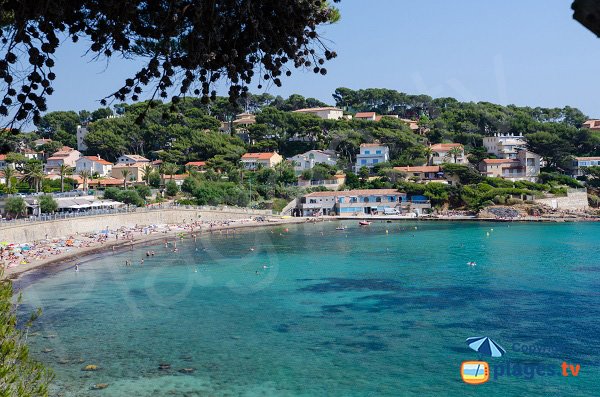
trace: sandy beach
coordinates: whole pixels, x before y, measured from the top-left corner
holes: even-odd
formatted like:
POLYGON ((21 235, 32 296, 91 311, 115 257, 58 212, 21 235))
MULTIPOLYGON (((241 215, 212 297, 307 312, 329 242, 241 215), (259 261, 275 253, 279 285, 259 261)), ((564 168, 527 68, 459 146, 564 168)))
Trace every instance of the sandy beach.
POLYGON ((22 243, 1 242, 0 249, 0 266, 4 271, 3 277, 13 279, 33 270, 43 268, 49 268, 56 265, 75 265, 96 254, 104 252, 117 252, 137 246, 166 240, 171 241, 179 239, 182 235, 199 238, 204 235, 218 233, 234 233, 240 229, 270 227, 307 222, 307 218, 272 218, 261 220, 254 218, 220 221, 200 221, 192 223, 140 226, 131 228, 124 227, 114 230, 103 230, 92 233, 77 234, 70 236, 51 237, 41 241, 22 243))

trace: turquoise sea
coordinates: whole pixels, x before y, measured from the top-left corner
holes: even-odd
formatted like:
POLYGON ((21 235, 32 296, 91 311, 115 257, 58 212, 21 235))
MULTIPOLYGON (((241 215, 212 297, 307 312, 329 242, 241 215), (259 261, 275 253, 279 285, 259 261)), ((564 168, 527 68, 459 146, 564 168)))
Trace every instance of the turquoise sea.
POLYGON ((29 339, 34 356, 53 368, 57 376, 51 391, 56 396, 504 396, 598 396, 600 388, 600 224, 544 224, 419 222, 377 223, 362 228, 348 220, 346 230, 337 232, 334 222, 249 231, 179 241, 176 254, 162 244, 114 254, 108 253, 82 264, 79 272, 69 269, 30 275, 19 282, 24 294, 23 316, 39 306, 44 310, 29 339), (460 371, 461 362, 481 358, 490 364, 490 381, 478 386, 462 383, 460 371), (489 336, 508 352, 501 358, 481 357, 465 344, 466 337, 489 336), (578 376, 562 376, 562 362, 571 363, 578 376), (95 373, 80 370, 88 363, 99 366, 95 373), (110 384, 105 390, 89 390, 97 383, 110 384), (157 252, 155 257, 144 258, 148 249, 157 252), (134 260, 134 266, 124 267, 125 259, 134 260), (159 369, 160 364, 169 364, 171 369, 159 369))

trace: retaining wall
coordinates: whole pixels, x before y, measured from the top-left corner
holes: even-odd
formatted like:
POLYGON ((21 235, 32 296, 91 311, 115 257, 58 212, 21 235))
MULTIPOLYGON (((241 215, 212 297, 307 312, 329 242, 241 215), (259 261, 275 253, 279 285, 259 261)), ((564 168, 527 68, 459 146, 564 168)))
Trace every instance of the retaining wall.
POLYGON ((536 199, 535 202, 546 205, 552 208, 555 208, 561 210, 585 210, 589 208, 587 192, 583 191, 575 191, 573 192, 569 192, 567 197, 556 197, 552 198, 536 199))
POLYGON ((79 233, 97 232, 106 228, 115 229, 123 226, 132 227, 136 225, 169 224, 188 222, 195 220, 214 221, 237 219, 247 219, 256 215, 265 215, 232 210, 222 211, 205 211, 194 209, 167 209, 160 211, 154 211, 100 215, 40 222, 36 222, 0 227, 0 241, 19 243, 29 242, 46 238, 67 236, 79 233))

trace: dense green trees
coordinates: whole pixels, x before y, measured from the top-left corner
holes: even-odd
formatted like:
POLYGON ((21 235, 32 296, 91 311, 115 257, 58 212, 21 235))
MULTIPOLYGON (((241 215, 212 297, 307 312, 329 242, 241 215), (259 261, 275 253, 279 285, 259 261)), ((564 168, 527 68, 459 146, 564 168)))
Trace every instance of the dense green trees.
POLYGON ((41 213, 47 214, 56 212, 58 209, 58 202, 50 195, 44 195, 39 198, 39 204, 41 213))
POLYGON ((46 369, 39 363, 31 359, 26 341, 29 330, 33 322, 42 313, 38 311, 25 322, 18 325, 16 305, 22 300, 19 295, 14 304, 12 282, 4 278, 0 270, 0 396, 21 397, 48 396, 48 386, 53 377, 50 371, 46 369))
POLYGON ((25 201, 22 197, 10 197, 6 199, 5 206, 5 211, 10 217, 17 218, 25 214, 27 209, 25 201))

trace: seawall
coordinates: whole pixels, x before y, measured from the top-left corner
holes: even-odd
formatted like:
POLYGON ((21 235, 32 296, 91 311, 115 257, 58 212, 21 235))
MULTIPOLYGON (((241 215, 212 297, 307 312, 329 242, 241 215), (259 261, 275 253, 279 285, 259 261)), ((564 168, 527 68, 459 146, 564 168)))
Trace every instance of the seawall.
POLYGON ((136 225, 173 224, 200 220, 205 221, 217 221, 239 219, 246 219, 256 216, 265 216, 265 212, 256 212, 232 209, 214 211, 195 209, 166 209, 160 210, 98 215, 38 222, 30 222, 0 227, 0 241, 19 243, 29 242, 54 237, 66 237, 80 233, 97 232, 106 228, 113 229, 121 227, 132 227, 136 225))

